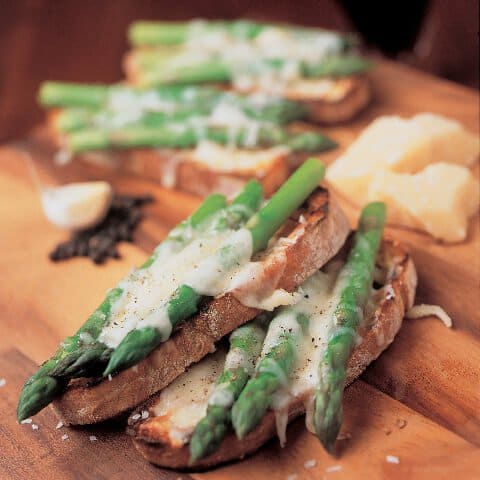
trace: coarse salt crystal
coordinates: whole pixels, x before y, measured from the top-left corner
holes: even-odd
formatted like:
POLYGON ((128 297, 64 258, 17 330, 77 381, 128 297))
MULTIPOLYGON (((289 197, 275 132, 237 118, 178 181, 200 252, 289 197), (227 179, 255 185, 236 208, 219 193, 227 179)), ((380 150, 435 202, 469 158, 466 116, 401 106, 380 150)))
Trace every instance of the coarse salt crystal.
POLYGON ((112 375, 110 374, 108 374, 108 381, 112 381, 112 375))
POLYGON ((400 461, 398 457, 393 455, 388 455, 386 456, 386 460, 388 463, 399 464, 400 462, 400 461))
POLYGON ((4 387, 6 384, 6 379, 4 378, 0 378, 0 387, 4 387))
POLYGON ((55 428, 58 429, 62 428, 64 425, 62 421, 59 421, 56 426, 55 428))
POLYGON ((141 418, 141 414, 137 414, 139 413, 135 414, 131 417, 133 421, 136 421, 140 419, 141 418))
POLYGON ((309 469, 315 467, 317 462, 316 461, 315 459, 310 459, 312 460, 307 460, 304 464, 304 468, 307 469, 309 469))
POLYGON ((149 416, 149 412, 146 410, 145 410, 141 412, 141 418, 144 419, 148 418, 149 416))
POLYGON ((37 424, 32 423, 31 427, 33 431, 34 430, 38 430, 39 428, 37 424))
POLYGON ((334 465, 336 466, 331 466, 327 468, 326 467, 326 472, 331 473, 340 471, 342 468, 342 466, 340 465, 334 465))
POLYGON ((61 438, 62 441, 64 441, 68 439, 69 439, 69 435, 67 434, 63 434, 61 438))
POLYGON ((90 435, 89 438, 90 442, 94 442, 97 441, 97 437, 94 435, 90 435))
POLYGON ((392 285, 390 284, 389 284, 385 287, 386 289, 386 300, 390 300, 395 298, 395 292, 392 285))
POLYGON ((32 419, 30 418, 28 418, 23 420, 19 423, 24 424, 28 424, 32 423, 32 419))

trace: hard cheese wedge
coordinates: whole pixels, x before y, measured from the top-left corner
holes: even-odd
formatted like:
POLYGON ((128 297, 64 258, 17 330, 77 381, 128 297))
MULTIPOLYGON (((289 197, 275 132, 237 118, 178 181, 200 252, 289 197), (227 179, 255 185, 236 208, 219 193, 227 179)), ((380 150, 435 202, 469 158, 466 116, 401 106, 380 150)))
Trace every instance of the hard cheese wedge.
POLYGON ((371 124, 350 147, 343 156, 336 160, 327 171, 327 178, 334 186, 360 205, 366 202, 368 187, 374 175, 381 170, 385 170, 402 173, 417 173, 428 165, 439 162, 454 163, 469 166, 474 163, 479 154, 480 144, 478 137, 465 130, 461 124, 456 121, 435 114, 421 113, 408 120, 395 116, 380 117, 371 124))
POLYGON ((427 231, 437 238, 449 242, 463 241, 467 232, 468 218, 474 214, 478 208, 479 202, 479 183, 467 167, 443 163, 437 163, 427 167, 423 171, 413 175, 409 174, 402 174, 386 171, 380 171, 375 175, 368 191, 369 200, 380 200, 386 202, 389 223, 398 224, 420 229, 427 231))

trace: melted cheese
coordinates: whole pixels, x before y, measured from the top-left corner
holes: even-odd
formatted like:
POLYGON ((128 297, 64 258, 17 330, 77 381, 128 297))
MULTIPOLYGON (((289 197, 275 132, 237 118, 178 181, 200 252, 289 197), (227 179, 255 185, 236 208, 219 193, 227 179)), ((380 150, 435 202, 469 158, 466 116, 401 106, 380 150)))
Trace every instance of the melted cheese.
POLYGON ((165 317, 166 312, 159 308, 186 279, 188 275, 192 275, 198 270, 199 266, 206 257, 213 255, 231 234, 231 230, 223 232, 218 232, 214 235, 206 235, 195 239, 182 250, 180 255, 175 255, 167 249, 162 252, 148 269, 141 269, 134 272, 118 285, 124 290, 122 295, 113 306, 110 314, 109 321, 99 336, 99 340, 111 348, 115 348, 121 342, 128 332, 134 329, 143 321, 146 325, 155 325, 165 332, 167 339, 170 332, 168 318, 165 317))
POLYGON ((439 115, 424 113, 408 119, 392 116, 380 117, 367 127, 342 157, 338 158, 327 170, 327 178, 334 186, 360 205, 366 203, 368 188, 376 172, 386 170, 401 173, 417 173, 430 164, 439 162, 454 163, 469 166, 474 163, 479 153, 479 138, 465 130, 460 123, 439 115))
POLYGON ((254 172, 258 174, 268 170, 276 160, 280 157, 286 156, 289 152, 288 148, 284 146, 278 146, 267 149, 252 151, 222 146, 209 141, 201 141, 193 151, 190 158, 194 161, 206 166, 212 170, 220 172, 254 172))
POLYGON ((216 380, 223 370, 225 359, 225 353, 223 349, 206 357, 200 362, 190 367, 188 371, 181 375, 162 391, 157 402, 152 408, 154 417, 168 416, 169 422, 169 428, 168 432, 172 444, 177 445, 186 443, 193 432, 198 422, 205 416, 209 398, 214 388, 216 380))
POLYGON ((415 175, 380 172, 375 175, 368 191, 369 200, 380 200, 386 202, 389 223, 403 225, 427 231, 435 237, 447 242, 463 241, 467 235, 468 219, 479 209, 479 184, 468 168, 461 166, 441 163, 431 165, 415 175))

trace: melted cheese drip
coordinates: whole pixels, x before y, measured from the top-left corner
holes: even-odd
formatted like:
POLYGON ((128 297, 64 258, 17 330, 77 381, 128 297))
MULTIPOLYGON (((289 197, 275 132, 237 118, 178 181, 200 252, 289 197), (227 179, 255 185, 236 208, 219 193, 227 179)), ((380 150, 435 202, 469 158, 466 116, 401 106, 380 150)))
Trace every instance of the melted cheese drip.
POLYGON ((169 421, 169 428, 168 433, 173 444, 185 444, 193 432, 198 422, 205 416, 209 398, 214 388, 216 380, 223 370, 226 352, 222 349, 206 357, 200 362, 194 365, 186 372, 179 377, 162 391, 157 402, 153 407, 153 415, 158 417, 168 415, 169 421))

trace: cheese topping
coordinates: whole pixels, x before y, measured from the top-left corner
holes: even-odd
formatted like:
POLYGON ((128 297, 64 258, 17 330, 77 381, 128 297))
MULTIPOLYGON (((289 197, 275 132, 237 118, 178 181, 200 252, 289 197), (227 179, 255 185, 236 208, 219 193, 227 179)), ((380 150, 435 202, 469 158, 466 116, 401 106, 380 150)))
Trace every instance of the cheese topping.
POLYGON ((261 174, 262 171, 268 170, 272 163, 280 157, 285 157, 289 152, 288 147, 282 146, 278 146, 262 150, 252 151, 222 146, 209 141, 202 140, 192 152, 191 157, 193 160, 204 165, 212 170, 223 172, 243 172, 261 174))
MULTIPOLYGON (((343 282, 337 281, 338 273, 341 263, 330 263, 330 268, 328 272, 319 271, 311 277, 302 285, 301 290, 303 297, 292 309, 297 312, 305 314, 309 319, 307 330, 300 338, 296 357, 292 371, 287 382, 274 396, 272 406, 276 415, 277 431, 281 444, 285 444, 286 436, 285 431, 288 418, 288 406, 294 398, 301 399, 305 404, 308 413, 318 380, 318 367, 327 347, 331 332, 334 326, 333 314, 338 302, 341 289, 343 282)), ((310 420, 311 415, 307 415, 307 428, 310 420)))
POLYGON ((162 391, 157 403, 153 407, 153 415, 159 417, 168 415, 169 425, 168 433, 173 445, 180 445, 186 443, 191 435, 197 423, 205 416, 209 398, 214 388, 216 379, 223 371, 226 353, 222 348, 215 353, 207 356, 200 362, 190 367, 188 371, 180 376, 162 391))
POLYGON ((230 229, 223 232, 217 232, 213 235, 205 235, 195 239, 181 251, 180 255, 173 255, 167 250, 163 251, 149 268, 137 270, 120 283, 119 287, 123 289, 123 294, 113 306, 109 317, 109 321, 99 336, 99 340, 111 348, 116 348, 126 335, 143 321, 144 326, 155 325, 168 338, 171 328, 165 309, 160 308, 179 286, 185 282, 187 276, 198 270, 199 266, 205 258, 215 253, 222 244, 231 234, 230 229))

